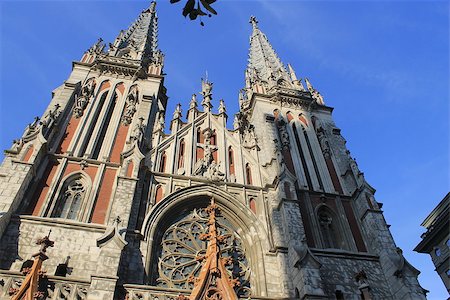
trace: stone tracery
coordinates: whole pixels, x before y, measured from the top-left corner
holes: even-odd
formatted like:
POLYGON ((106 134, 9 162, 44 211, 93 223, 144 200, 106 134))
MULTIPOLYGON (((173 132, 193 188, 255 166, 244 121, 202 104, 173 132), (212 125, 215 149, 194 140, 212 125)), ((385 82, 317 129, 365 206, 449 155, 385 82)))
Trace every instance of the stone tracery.
MULTIPOLYGON (((162 237, 160 253, 158 265, 158 277, 155 284, 162 287, 193 290, 195 283, 199 280, 195 278, 200 274, 207 249, 207 243, 202 240, 208 232, 209 221, 207 209, 203 207, 192 210, 179 220, 171 225, 164 233, 162 237)), ((250 292, 250 286, 249 281, 250 271, 249 264, 246 258, 244 249, 240 240, 232 226, 224 216, 217 216, 217 230, 219 235, 223 237, 223 241, 220 248, 220 254, 223 258, 232 262, 227 268, 228 276, 240 284, 235 289, 236 294, 241 297, 249 296, 250 292)), ((210 298, 215 299, 211 293, 210 298)))

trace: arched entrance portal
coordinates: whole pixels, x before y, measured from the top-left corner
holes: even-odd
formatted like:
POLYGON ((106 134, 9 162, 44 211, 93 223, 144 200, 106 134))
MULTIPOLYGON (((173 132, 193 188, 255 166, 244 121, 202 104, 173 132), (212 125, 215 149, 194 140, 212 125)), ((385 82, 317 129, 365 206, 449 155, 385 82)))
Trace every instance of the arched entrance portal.
POLYGON ((251 211, 228 193, 215 187, 206 185, 192 187, 177 191, 161 201, 152 209, 145 219, 142 233, 148 242, 146 262, 147 283, 157 287, 189 290, 193 289, 193 280, 198 274, 202 265, 196 258, 204 254, 207 243, 200 239, 200 235, 207 232, 208 219, 205 210, 213 196, 220 209, 220 214, 217 219, 219 233, 226 238, 224 245, 220 248, 222 257, 232 257, 235 262, 227 268, 231 278, 238 279, 241 285, 235 289, 240 298, 247 297, 251 294, 257 295, 266 294, 266 285, 261 244, 267 235, 262 229, 262 226, 251 211))

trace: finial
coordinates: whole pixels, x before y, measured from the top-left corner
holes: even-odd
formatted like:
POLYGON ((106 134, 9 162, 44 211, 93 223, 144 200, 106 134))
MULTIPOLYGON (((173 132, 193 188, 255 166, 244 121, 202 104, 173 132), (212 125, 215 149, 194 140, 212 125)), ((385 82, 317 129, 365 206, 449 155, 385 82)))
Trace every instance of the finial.
POLYGON ((203 97, 202 106, 204 107, 205 111, 211 111, 212 106, 211 102, 212 98, 212 91, 213 83, 209 81, 208 80, 207 78, 205 79, 202 78, 202 91, 201 93, 203 97))
POLYGON ((197 99, 196 94, 192 94, 192 97, 190 103, 190 109, 192 109, 197 107, 197 99))
POLYGON ((154 13, 152 12, 155 12, 156 8, 156 1, 151 1, 150 8, 149 6, 150 12, 154 13))
POLYGON ((219 109, 219 114, 224 114, 226 113, 226 109, 225 104, 223 99, 220 100, 219 109))
POLYGON ((182 115, 181 105, 179 102, 176 107, 173 115, 173 119, 181 119, 182 115))
POLYGON ((288 68, 290 75, 292 81, 294 81, 298 80, 295 72, 292 66, 290 65, 292 64, 288 64, 288 68))
POLYGON ((251 23, 254 29, 257 29, 258 27, 258 22, 255 16, 251 16, 250 19, 249 23, 251 23))

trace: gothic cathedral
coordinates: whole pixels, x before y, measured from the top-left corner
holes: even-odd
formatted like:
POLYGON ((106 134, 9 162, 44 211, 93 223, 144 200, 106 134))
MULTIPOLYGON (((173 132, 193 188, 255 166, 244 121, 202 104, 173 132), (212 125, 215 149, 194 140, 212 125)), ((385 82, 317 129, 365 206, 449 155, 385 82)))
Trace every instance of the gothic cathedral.
POLYGON ((200 96, 193 96, 183 109, 179 104, 172 115, 168 116, 163 53, 158 49, 156 5, 154 1, 126 31, 122 31, 107 50, 100 39, 75 63, 68 79, 53 91, 51 102, 41 118, 36 118, 6 152, 0 170, 0 299, 136 300, 327 299, 425 299, 425 293, 417 281, 419 271, 406 261, 391 235, 371 186, 365 180, 332 118, 332 110, 309 80, 297 77, 293 68, 282 63, 253 16, 250 21, 252 28, 248 66, 245 72, 245 86, 239 94, 239 112, 234 116, 233 129, 227 128, 227 111, 223 100, 215 102, 213 98, 213 83, 203 78, 200 96))

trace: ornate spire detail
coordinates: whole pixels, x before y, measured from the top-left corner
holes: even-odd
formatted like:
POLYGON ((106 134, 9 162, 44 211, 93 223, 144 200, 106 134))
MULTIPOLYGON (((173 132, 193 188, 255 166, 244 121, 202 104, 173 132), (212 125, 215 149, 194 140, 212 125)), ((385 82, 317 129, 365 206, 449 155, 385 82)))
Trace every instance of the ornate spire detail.
POLYGON ((305 89, 301 81, 301 78, 299 81, 298 79, 295 72, 293 68, 290 64, 288 64, 288 68, 289 72, 292 82, 293 83, 295 87, 299 88, 301 91, 305 91, 305 89))
POLYGON ((226 114, 226 109, 225 104, 223 99, 220 100, 219 108, 218 110, 219 114, 226 114))
POLYGON ((41 270, 42 265, 43 261, 47 260, 48 256, 46 255, 46 251, 48 247, 54 247, 54 242, 49 239, 50 231, 49 234, 43 238, 37 240, 36 244, 41 246, 39 252, 33 255, 34 260, 33 265, 29 268, 24 269, 23 272, 26 276, 21 285, 19 289, 11 289, 9 292, 12 300, 36 300, 44 298, 44 292, 39 290, 39 284, 41 279, 45 277, 45 271, 41 270))
POLYGON ((305 78, 305 83, 306 81, 307 88, 310 93, 312 97, 317 103, 321 105, 325 105, 323 97, 319 92, 315 89, 314 88, 310 82, 308 78, 305 78))
POLYGON ((195 257, 199 260, 204 261, 203 267, 200 271, 199 277, 193 279, 194 281, 194 289, 189 297, 182 295, 178 296, 176 300, 224 299, 229 300, 237 300, 238 298, 234 290, 235 286, 239 285, 239 280, 229 278, 226 270, 226 266, 231 264, 233 260, 231 257, 227 258, 221 257, 220 248, 220 244, 224 243, 224 236, 220 235, 217 228, 216 218, 216 214, 221 213, 213 198, 211 198, 211 202, 206 211, 209 213, 209 219, 208 223, 209 227, 208 233, 202 234, 200 238, 208 241, 208 245, 205 256, 195 257))
POLYGON ((192 94, 192 96, 189 107, 191 109, 197 108, 198 104, 197 102, 197 98, 196 94, 192 94))
POLYGON ((182 104, 178 103, 173 114, 173 120, 177 119, 181 119, 182 117, 182 112, 181 105, 182 104))
POLYGON ((269 42, 265 34, 258 28, 258 22, 254 16, 249 19, 253 29, 250 39, 250 45, 249 60, 246 75, 246 85, 254 84, 256 79, 260 80, 272 86, 278 84, 282 78, 286 82, 291 82, 289 75, 284 66, 269 42))
POLYGON ((158 28, 158 18, 156 12, 156 2, 152 1, 149 8, 141 12, 137 20, 125 31, 121 31, 113 44, 110 44, 110 55, 111 55, 133 59, 148 63, 160 59, 161 54, 158 48, 157 40, 158 28))
POLYGON ((212 108, 213 107, 211 103, 212 99, 212 93, 213 83, 209 81, 208 80, 207 78, 205 79, 202 78, 202 90, 201 94, 203 97, 202 103, 201 103, 204 109, 204 111, 206 111, 210 112, 212 108))

